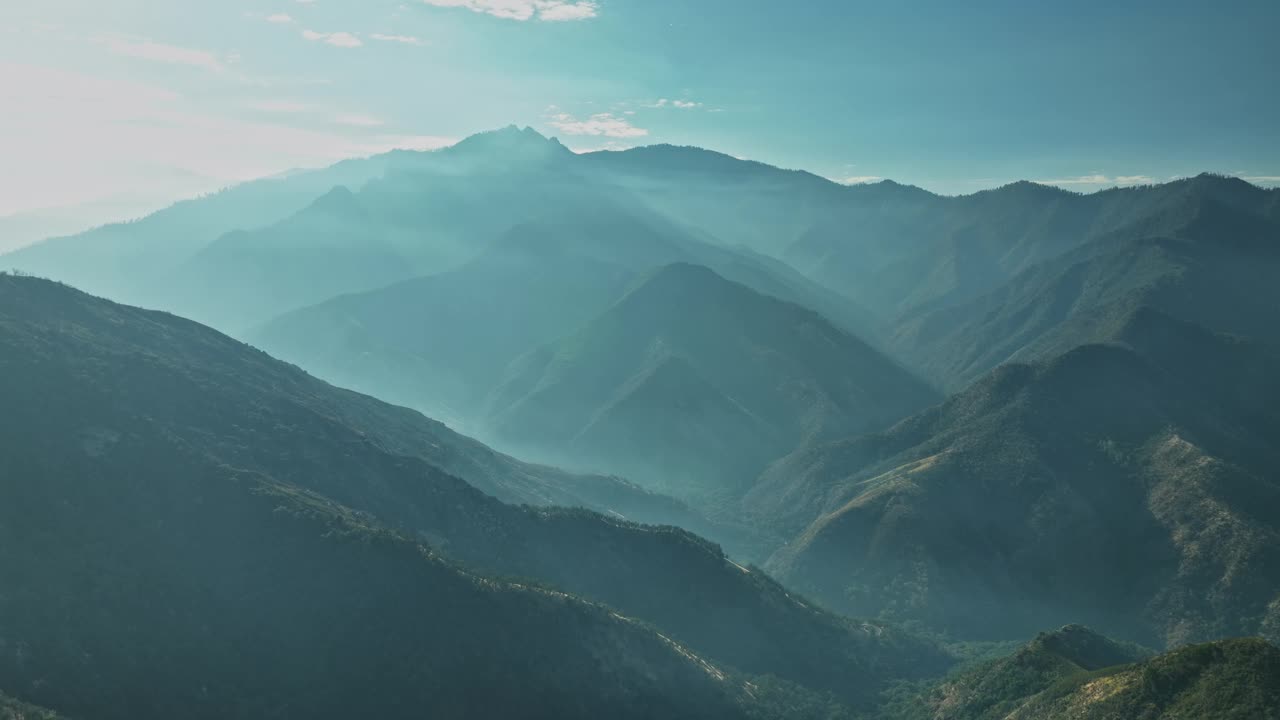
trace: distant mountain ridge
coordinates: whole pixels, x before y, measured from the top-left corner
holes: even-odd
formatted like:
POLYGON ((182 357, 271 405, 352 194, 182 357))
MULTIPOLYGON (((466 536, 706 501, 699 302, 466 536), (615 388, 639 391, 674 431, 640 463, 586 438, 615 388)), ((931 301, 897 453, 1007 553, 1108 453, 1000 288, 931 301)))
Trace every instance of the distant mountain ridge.
POLYGON ((1044 359, 1105 335, 1108 317, 1120 317, 1139 305, 1149 305, 1221 332, 1228 332, 1275 345, 1280 339, 1271 320, 1280 309, 1280 301, 1273 279, 1280 268, 1280 218, 1253 199, 1241 214, 1231 215, 1213 194, 1266 195, 1252 186, 1214 178, 1200 178, 1183 184, 1187 200, 1169 211, 1174 215, 1141 230, 1121 231, 1029 268, 989 294, 943 309, 911 313, 901 318, 887 344, 914 367, 956 389, 1004 361, 1044 359))
POLYGON ((246 339, 335 382, 406 403, 473 429, 483 418, 483 402, 501 381, 506 367, 519 356, 576 331, 619 299, 637 278, 660 267, 679 262, 704 265, 759 292, 819 310, 843 329, 865 325, 865 316, 839 296, 812 283, 777 261, 747 252, 726 249, 694 236, 643 208, 600 199, 588 208, 545 210, 539 217, 517 224, 486 245, 475 258, 451 270, 415 278, 372 291, 342 296, 283 315, 245 333, 246 339))
MULTIPOLYGON (((866 322, 891 323, 899 313, 939 307, 979 297, 1028 267, 1125 227, 1149 235, 1190 189, 1200 188, 1233 213, 1247 209, 1275 220, 1280 190, 1262 190, 1239 180, 1203 176, 1158 186, 1081 195, 1025 182, 953 199, 889 182, 846 187, 806 172, 785 170, 697 148, 654 146, 625 151, 573 154, 557 141, 515 126, 466 138, 454 146, 431 152, 402 151, 242 185, 209 197, 181 203, 135 223, 109 226, 74 237, 52 240, 4 257, 4 266, 65 280, 118 299, 167 308, 239 332, 285 312, 346 292, 372 290, 395 281, 446 270, 475 257, 492 238, 545 209, 587 207, 596 197, 621 198, 719 245, 784 260, 836 294, 847 296, 870 313, 855 330, 869 329, 866 322), (377 222, 350 232, 346 244, 373 241, 370 250, 389 251, 377 271, 361 279, 357 272, 332 287, 318 280, 314 297, 263 294, 278 278, 261 278, 266 288, 239 280, 239 273, 255 273, 292 231, 286 226, 280 239, 264 230, 290 217, 337 185, 359 193, 377 222), (205 247, 233 231, 240 231, 214 257, 197 258, 205 247), (226 309, 204 298, 210 291, 236 303, 226 309), (227 286, 250 294, 243 300, 227 286), (238 242, 250 244, 228 254, 238 242)), ((285 254, 273 261, 286 276, 278 292, 284 291, 314 258, 285 254)), ((835 304, 817 309, 831 316, 835 304)))
POLYGON ((744 493, 754 471, 799 442, 875 428, 935 401, 934 392, 866 344, 839 330, 813 311, 756 293, 697 264, 672 264, 648 274, 617 303, 578 332, 521 358, 491 399, 490 432, 507 444, 545 453, 555 449, 573 457, 609 462, 678 494, 744 493))

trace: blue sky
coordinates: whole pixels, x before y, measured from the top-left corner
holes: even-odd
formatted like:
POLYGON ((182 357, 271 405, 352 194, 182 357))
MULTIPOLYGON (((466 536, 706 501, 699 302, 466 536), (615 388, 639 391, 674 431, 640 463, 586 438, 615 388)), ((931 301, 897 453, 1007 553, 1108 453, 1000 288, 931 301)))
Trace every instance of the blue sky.
POLYGON ((1110 185, 1163 180, 1206 170, 1246 176, 1263 185, 1280 183, 1280 1, 891 2, 768 0, 309 0, 0 0, 0 214, 110 198, 152 205, 240 180, 398 147, 433 148, 477 131, 513 123, 532 126, 580 150, 665 142, 693 144, 851 182, 886 177, 945 193, 967 193, 1018 179, 1043 180, 1086 192, 1110 185))

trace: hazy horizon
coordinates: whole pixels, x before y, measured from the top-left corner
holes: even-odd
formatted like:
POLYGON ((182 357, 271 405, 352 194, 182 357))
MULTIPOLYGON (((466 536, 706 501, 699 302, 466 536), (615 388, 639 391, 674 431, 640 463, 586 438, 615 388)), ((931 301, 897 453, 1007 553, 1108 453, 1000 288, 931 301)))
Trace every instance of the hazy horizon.
POLYGON ((1275 3, 1241 1, 1217 5, 1078 3, 1064 12, 1002 3, 960 9, 939 1, 911 9, 871 4, 742 5, 719 0, 697 6, 617 0, 437 0, 365 3, 238 0, 210 5, 183 0, 156 7, 137 1, 53 0, 0 8, 0 98, 22 110, 0 119, 0 155, 29 171, 0 188, 0 215, 100 202, 126 195, 157 205, 250 179, 398 148, 438 148, 478 131, 515 122, 561 138, 576 151, 660 143, 695 145, 848 182, 885 178, 954 196, 1025 179, 1083 191, 1211 172, 1240 176, 1265 186, 1280 182, 1280 140, 1275 93, 1242 91, 1266 81, 1271 52, 1268 33, 1280 20, 1275 3))

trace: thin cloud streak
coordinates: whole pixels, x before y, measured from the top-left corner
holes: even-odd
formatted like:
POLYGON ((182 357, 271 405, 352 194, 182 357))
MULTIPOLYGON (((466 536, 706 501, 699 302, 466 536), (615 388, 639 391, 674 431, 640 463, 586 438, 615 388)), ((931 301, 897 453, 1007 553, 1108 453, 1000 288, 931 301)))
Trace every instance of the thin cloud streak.
POLYGON ((357 48, 363 45, 362 41, 352 33, 343 31, 333 32, 319 32, 307 29, 302 31, 302 37, 310 41, 317 42, 322 42, 329 45, 341 48, 357 48))
POLYGON ((1081 176, 1052 179, 1038 179, 1031 181, 1039 184, 1057 186, 1118 186, 1122 187, 1153 184, 1160 182, 1155 178, 1148 175, 1132 175, 1110 176, 1102 174, 1091 174, 1081 176))
POLYGON ((571 1, 567 0, 422 0, 427 5, 445 8, 461 8, 503 19, 522 21, 535 19, 546 22, 562 22, 586 20, 598 16, 599 4, 592 0, 571 1))
POLYGON ((373 33, 368 36, 371 39, 382 42, 390 42, 418 46, 425 44, 420 38, 414 36, 373 33))
POLYGON ((216 72, 225 71, 225 65, 213 52, 161 43, 146 39, 133 40, 116 34, 98 38, 112 54, 161 63, 183 65, 197 67, 216 72))
POLYGON ((600 136, 614 138, 635 138, 649 135, 649 130, 635 126, 626 118, 617 116, 612 113, 596 113, 585 119, 579 119, 569 113, 553 112, 548 121, 550 125, 566 135, 577 136, 600 136))

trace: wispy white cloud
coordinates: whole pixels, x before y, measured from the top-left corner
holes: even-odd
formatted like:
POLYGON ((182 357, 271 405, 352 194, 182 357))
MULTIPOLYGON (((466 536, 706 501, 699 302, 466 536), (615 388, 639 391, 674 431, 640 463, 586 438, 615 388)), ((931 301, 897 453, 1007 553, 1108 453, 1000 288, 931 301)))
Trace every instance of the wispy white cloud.
POLYGON ((679 109, 693 109, 702 107, 703 103, 687 100, 661 98, 654 102, 645 104, 644 107, 654 109, 672 108, 679 109))
POLYGON ((289 15, 284 13, 277 13, 266 16, 265 20, 270 23, 283 24, 291 24, 296 21, 289 15))
POLYGON ((1238 172, 1234 175, 1248 182, 1258 185, 1273 185, 1280 184, 1280 175, 1271 175, 1249 174, 1242 172, 1238 172))
POLYGON ((552 107, 548 121, 550 125, 566 135, 579 136, 600 136, 614 138, 632 138, 648 136, 649 130, 632 125, 629 119, 608 112, 594 114, 585 119, 581 119, 552 107))
POLYGON ((864 175, 853 175, 844 177, 832 178, 835 182, 846 185, 852 185, 874 183, 886 179, 882 176, 864 175))
POLYGON ((1038 184, 1069 187, 1080 186, 1128 186, 1153 184, 1159 181, 1155 178, 1147 175, 1130 175, 1110 176, 1098 173, 1079 176, 1060 178, 1033 180, 1038 184))
POLYGON ((112 54, 156 62, 191 66, 217 72, 223 71, 226 67, 216 54, 207 51, 161 43, 146 39, 133 39, 117 35, 108 35, 97 38, 112 54))
POLYGON ((451 7, 462 8, 500 18, 521 21, 536 19, 549 22, 580 21, 596 17, 599 10, 599 4, 593 0, 423 0, 426 4, 438 7, 451 7))
POLYGON ((343 48, 357 48, 363 45, 362 41, 355 35, 351 33, 343 31, 335 32, 319 32, 307 29, 301 33, 304 38, 310 41, 317 42, 322 42, 333 46, 343 48))
POLYGON ((550 3, 543 3, 539 10, 539 19, 545 21, 573 21, 590 19, 597 16, 598 7, 595 2, 554 2, 550 3))
POLYGON ((374 40, 384 42, 391 42, 417 46, 425 44, 420 38, 414 36, 374 33, 367 36, 374 40))

